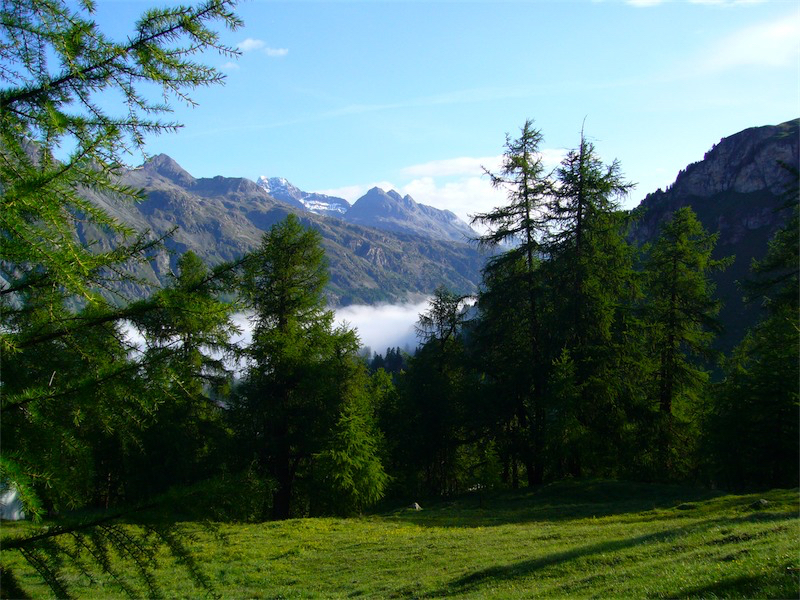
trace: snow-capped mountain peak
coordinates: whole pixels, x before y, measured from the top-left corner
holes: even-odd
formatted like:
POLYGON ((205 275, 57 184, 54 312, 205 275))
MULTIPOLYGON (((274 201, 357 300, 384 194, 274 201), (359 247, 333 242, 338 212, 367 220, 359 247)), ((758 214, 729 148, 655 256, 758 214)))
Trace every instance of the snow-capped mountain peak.
POLYGON ((293 185, 286 178, 261 176, 256 183, 273 197, 279 200, 288 201, 299 201, 308 211, 318 214, 342 217, 351 206, 346 200, 322 194, 305 192, 293 185))

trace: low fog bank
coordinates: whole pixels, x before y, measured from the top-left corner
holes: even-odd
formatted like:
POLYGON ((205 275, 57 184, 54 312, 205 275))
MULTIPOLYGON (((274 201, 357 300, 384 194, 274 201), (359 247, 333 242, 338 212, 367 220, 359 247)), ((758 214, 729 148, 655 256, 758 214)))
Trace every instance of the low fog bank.
MULTIPOLYGON (((419 343, 415 333, 415 325, 420 314, 428 309, 428 298, 398 304, 366 305, 352 305, 334 309, 336 325, 346 324, 356 329, 362 346, 383 355, 387 348, 398 347, 412 353, 419 343)), ((249 345, 252 339, 252 328, 251 313, 235 313, 231 318, 241 332, 233 337, 232 341, 243 348, 249 345)), ((143 336, 127 321, 122 327, 133 352, 141 352, 145 346, 143 336)), ((243 365, 234 365, 235 370, 241 370, 243 365)))
MULTIPOLYGON (((414 328, 420 313, 428 309, 428 297, 421 300, 398 304, 366 305, 351 305, 334 309, 336 325, 346 324, 357 330, 362 347, 367 347, 373 351, 383 354, 388 347, 399 347, 412 352, 418 344, 414 328)), ((249 313, 236 313, 233 317, 233 321, 242 332, 234 337, 234 341, 241 346, 248 346, 252 338, 252 324, 249 313)))
POLYGON ((385 353, 387 348, 399 347, 410 352, 418 346, 418 340, 415 333, 415 325, 420 314, 428 309, 428 297, 422 300, 398 304, 368 305, 352 305, 335 309, 337 324, 345 323, 357 329, 361 345, 381 354, 385 353))

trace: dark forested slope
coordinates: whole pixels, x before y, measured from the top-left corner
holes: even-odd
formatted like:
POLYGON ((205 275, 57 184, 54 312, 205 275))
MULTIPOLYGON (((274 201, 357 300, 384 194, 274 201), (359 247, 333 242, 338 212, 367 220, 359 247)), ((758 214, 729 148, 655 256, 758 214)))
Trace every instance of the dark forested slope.
POLYGON ((800 162, 800 120, 792 120, 779 125, 750 128, 725 138, 709 150, 701 161, 691 164, 680 172, 674 184, 666 190, 648 194, 634 213, 637 218, 632 233, 633 239, 640 243, 652 242, 658 235, 659 226, 681 207, 688 206, 692 208, 707 231, 720 233, 715 252, 716 257, 735 255, 735 262, 724 272, 716 275, 717 294, 725 303, 719 317, 726 329, 720 339, 720 347, 730 349, 756 320, 759 307, 745 305, 742 300, 742 292, 737 282, 748 279, 751 262, 764 256, 768 240, 784 225, 791 211, 786 205, 791 201, 797 202, 796 191, 792 198, 786 194, 796 183, 796 175, 782 165, 797 167, 800 162))

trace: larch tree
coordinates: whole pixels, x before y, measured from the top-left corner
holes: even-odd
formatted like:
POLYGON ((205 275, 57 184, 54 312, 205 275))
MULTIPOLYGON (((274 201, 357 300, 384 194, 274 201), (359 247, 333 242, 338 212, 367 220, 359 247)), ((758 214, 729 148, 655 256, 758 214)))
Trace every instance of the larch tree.
MULTIPOLYGON (((290 214, 263 236, 261 247, 248 263, 242 287, 246 300, 253 312, 253 341, 247 350, 248 366, 243 385, 232 406, 232 415, 243 445, 251 447, 263 476, 275 483, 274 493, 264 501, 263 518, 285 519, 297 512, 293 499, 302 495, 296 483, 305 486, 325 478, 317 459, 323 454, 328 467, 342 466, 339 459, 346 458, 340 449, 357 433, 362 435, 358 452, 351 455, 361 466, 351 466, 348 495, 356 505, 367 504, 380 496, 383 488, 379 463, 370 453, 375 449, 372 421, 367 418, 358 386, 350 378, 363 378, 366 386, 366 374, 352 365, 357 349, 354 334, 347 328, 333 329, 333 313, 326 308, 323 289, 328 280, 327 265, 319 233, 302 225, 296 216, 290 214)), ((326 480, 335 483, 340 493, 345 491, 343 480, 333 473, 326 480)), ((343 507, 342 503, 330 502, 332 506, 343 507)))
POLYGON ((419 315, 416 330, 421 345, 410 362, 401 386, 403 405, 397 417, 404 420, 403 445, 406 479, 403 486, 418 493, 446 495, 459 491, 460 473, 459 448, 464 445, 464 434, 467 387, 466 367, 464 353, 463 330, 466 322, 465 307, 466 297, 439 286, 428 303, 428 309, 419 315))
MULTIPOLYGON (((115 284, 125 277, 125 264, 145 259, 159 243, 126 229, 82 195, 87 188, 131 202, 139 198, 138 192, 119 184, 116 176, 131 155, 143 152, 147 136, 176 130, 179 124, 160 120, 174 101, 191 103, 191 90, 222 82, 223 74, 193 58, 208 49, 231 55, 237 52, 221 43, 216 25, 236 29, 241 23, 228 0, 210 0, 196 6, 175 6, 145 11, 127 38, 117 41, 105 34, 93 19, 94 2, 71 3, 61 0, 10 0, 0 4, 0 315, 0 350, 3 354, 2 387, 2 453, 0 480, 19 489, 27 514, 38 519, 49 509, 63 510, 92 503, 91 482, 103 441, 113 437, 125 442, 154 414, 158 403, 139 362, 131 359, 120 328, 123 320, 154 308, 153 302, 144 301, 121 308, 115 284), (75 235, 79 220, 129 237, 112 249, 101 252, 75 235), (120 99, 118 113, 107 107, 109 94, 120 99)), ((75 544, 97 548, 96 557, 112 549, 128 560, 136 558, 114 541, 120 533, 111 515, 73 526, 55 527, 43 533, 4 544, 3 551, 19 551, 58 596, 70 595, 59 566, 69 557, 108 572, 113 567, 76 550, 75 544)), ((141 569, 144 595, 154 595, 151 567, 141 569)), ((21 592, 9 570, 2 571, 2 589, 21 592)), ((185 556, 174 535, 161 531, 160 539, 185 556)))
POLYGON ((494 186, 506 191, 508 203, 489 212, 473 216, 472 222, 486 227, 488 231, 477 240, 481 246, 493 248, 503 245, 511 245, 511 249, 490 260, 488 268, 503 268, 499 263, 520 261, 524 266, 522 272, 511 270, 521 276, 516 283, 525 292, 524 323, 527 337, 523 351, 530 357, 530 368, 525 371, 530 380, 521 386, 527 390, 519 400, 516 412, 521 427, 528 432, 533 446, 525 453, 526 472, 530 484, 540 483, 543 476, 542 454, 544 417, 543 400, 546 381, 544 369, 543 336, 540 311, 540 298, 536 273, 543 249, 542 242, 549 222, 546 212, 547 201, 553 190, 539 147, 543 139, 541 132, 534 128, 532 120, 524 123, 518 138, 506 137, 506 147, 500 172, 496 174, 487 171, 494 186))
POLYGON ((723 269, 731 262, 731 257, 724 259, 711 258, 718 235, 706 233, 690 207, 683 207, 674 213, 671 219, 662 225, 660 234, 650 250, 645 262, 646 294, 645 316, 650 348, 654 354, 655 369, 653 375, 651 396, 660 416, 657 446, 661 455, 660 461, 666 475, 680 475, 686 468, 680 464, 689 453, 685 446, 691 443, 691 435, 682 432, 698 423, 710 375, 703 363, 714 356, 712 341, 721 328, 716 318, 722 303, 714 296, 714 285, 710 277, 713 272, 723 269))
POLYGON ((620 201, 632 187, 623 177, 617 160, 607 165, 602 161, 593 145, 582 133, 578 149, 570 150, 555 172, 554 191, 547 206, 551 225, 546 239, 548 260, 544 266, 552 310, 549 314, 548 327, 553 333, 553 359, 557 359, 559 388, 564 388, 564 374, 571 373, 575 401, 562 403, 557 394, 549 396, 548 414, 558 422, 575 424, 574 431, 583 431, 581 443, 573 444, 568 462, 555 470, 554 475, 569 473, 576 476, 588 472, 604 474, 602 465, 619 462, 608 454, 618 451, 625 417, 624 401, 618 375, 626 343, 619 338, 623 314, 633 301, 633 249, 625 239, 625 221, 620 209, 620 201))

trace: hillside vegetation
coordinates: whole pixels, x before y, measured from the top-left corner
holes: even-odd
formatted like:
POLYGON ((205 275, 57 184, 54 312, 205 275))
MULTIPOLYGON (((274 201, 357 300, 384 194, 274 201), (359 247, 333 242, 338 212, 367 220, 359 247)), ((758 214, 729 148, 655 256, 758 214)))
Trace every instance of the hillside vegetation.
MULTIPOLYGON (((715 486, 742 493, 799 486, 800 308, 798 172, 790 167, 756 169, 783 193, 782 214, 739 293, 764 310, 740 343, 723 357, 715 349, 723 301, 712 277, 734 264, 734 257, 714 254, 721 236, 707 230, 688 204, 657 220, 657 237, 641 249, 633 245, 622 199, 632 188, 618 161, 605 162, 584 133, 554 171, 545 165, 542 133, 527 119, 516 137, 507 136, 501 166, 488 176, 508 202, 474 218, 482 230, 478 246, 492 252, 477 281, 479 250, 402 233, 372 232, 326 217, 299 216, 245 179, 195 179, 165 156, 130 172, 123 166, 126 155, 154 133, 175 128, 157 119, 195 88, 220 82, 224 74, 191 59, 206 49, 232 56, 216 29, 240 27, 232 0, 148 10, 120 42, 99 31, 91 2, 75 6, 65 0, 29 0, 0 6, 0 45, 9 64, 0 97, 0 441, 0 491, 17 496, 18 507, 0 518, 25 516, 35 524, 4 527, 0 569, 0 597, 72 596, 193 597, 220 590, 232 597, 269 596, 716 595, 797 596, 797 492, 775 492, 767 497, 715 497, 688 489, 572 481, 619 480, 715 486), (330 304, 390 299, 395 292, 434 291, 415 328, 420 344, 412 357, 395 350, 364 359, 356 330, 336 323, 330 304), (387 504, 424 499, 427 511, 341 520, 387 504), (121 91, 122 118, 104 112, 94 99, 121 91), (253 335, 239 342, 235 314, 247 312, 253 335), (149 104, 139 88, 160 88, 165 103, 149 104), (139 235, 143 214, 164 225, 139 235), (215 252, 214 261, 191 250, 190 241, 215 252), (161 279, 145 299, 134 294, 161 279), (213 518, 225 523, 213 528, 195 521, 213 518), (462 496, 490 488, 500 495, 462 496), (253 246, 239 254, 242 233, 253 246)), ((423 212, 409 197, 387 194, 375 204, 423 212)), ((760 222, 740 213, 734 230, 760 222)), ((730 155, 722 142, 708 157, 730 155)), ((751 194, 749 174, 736 193, 751 194)))
MULTIPOLYGON (((349 519, 321 518, 254 524, 221 524, 214 528, 191 521, 182 526, 196 536, 190 546, 216 592, 227 598, 258 597, 302 598, 451 597, 496 598, 521 597, 731 597, 786 598, 798 596, 799 523, 797 490, 776 490, 758 495, 727 495, 692 488, 599 481, 556 483, 534 490, 466 495, 417 510, 390 510, 382 514, 349 519)), ((155 574, 165 597, 191 597, 201 593, 163 557, 155 574)), ((113 582, 100 578, 94 587, 86 577, 72 572, 73 592, 80 597, 116 597, 124 594, 113 582)), ((19 564, 18 576, 23 586, 38 598, 49 593, 29 567, 19 564)), ((4 528, 6 538, 31 525, 23 524, 4 528)))

